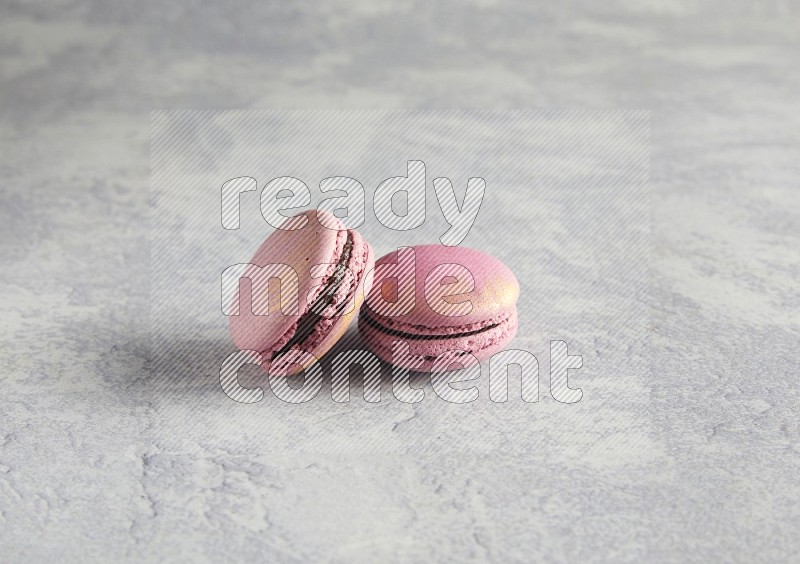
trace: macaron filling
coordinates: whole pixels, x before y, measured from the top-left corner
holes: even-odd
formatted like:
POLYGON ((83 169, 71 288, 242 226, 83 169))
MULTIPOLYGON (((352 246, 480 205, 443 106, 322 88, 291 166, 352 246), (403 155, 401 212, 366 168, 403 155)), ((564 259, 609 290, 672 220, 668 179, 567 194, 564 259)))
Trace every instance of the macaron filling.
POLYGON ((358 233, 352 230, 341 231, 339 249, 334 256, 336 262, 327 278, 321 286, 321 290, 308 309, 288 331, 266 352, 271 362, 293 349, 312 350, 326 337, 346 308, 355 298, 355 294, 364 272, 370 247, 358 233))
MULTIPOLYGON (((314 333, 321 319, 325 318, 323 312, 333 305, 336 297, 337 291, 345 278, 345 274, 351 258, 353 246, 353 235, 347 231, 347 238, 334 272, 329 278, 321 293, 314 301, 307 312, 301 316, 297 323, 294 333, 286 343, 280 349, 273 352, 270 361, 296 347, 302 348, 303 342, 314 333)), ((334 315, 338 314, 347 302, 346 300, 336 306, 334 315)))
MULTIPOLYGON (((368 324, 385 334, 399 337, 403 339, 420 340, 443 339, 461 338, 489 331, 501 325, 504 320, 490 323, 475 329, 468 329, 472 326, 463 326, 460 331, 459 328, 452 328, 452 332, 446 333, 417 333, 407 332, 400 329, 394 329, 381 324, 371 316, 367 308, 364 308, 362 319, 368 324)), ((427 328, 428 332, 435 329, 427 328)))

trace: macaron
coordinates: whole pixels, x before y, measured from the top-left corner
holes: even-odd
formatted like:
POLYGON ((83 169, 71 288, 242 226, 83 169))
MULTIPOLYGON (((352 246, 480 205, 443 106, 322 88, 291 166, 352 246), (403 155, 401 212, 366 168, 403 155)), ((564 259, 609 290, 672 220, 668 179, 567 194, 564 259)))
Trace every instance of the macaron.
POLYGON ((229 328, 232 339, 237 348, 259 352, 262 358, 261 367, 268 372, 293 375, 310 366, 332 347, 343 334, 358 312, 371 281, 369 274, 374 265, 374 256, 371 246, 356 230, 346 228, 338 218, 326 211, 310 210, 289 218, 262 243, 246 267, 235 294, 234 303, 238 303, 238 315, 229 315, 229 328), (270 294, 280 292, 279 298, 270 294))
POLYGON ((469 353, 479 361, 484 361, 507 346, 516 333, 518 322, 516 303, 519 295, 519 284, 511 270, 498 259, 476 250, 457 246, 423 245, 398 249, 380 258, 376 263, 373 283, 359 314, 359 330, 369 349, 381 359, 398 366, 421 372, 444 371, 451 360, 455 361, 469 353), (398 350, 407 353, 397 356, 398 350))

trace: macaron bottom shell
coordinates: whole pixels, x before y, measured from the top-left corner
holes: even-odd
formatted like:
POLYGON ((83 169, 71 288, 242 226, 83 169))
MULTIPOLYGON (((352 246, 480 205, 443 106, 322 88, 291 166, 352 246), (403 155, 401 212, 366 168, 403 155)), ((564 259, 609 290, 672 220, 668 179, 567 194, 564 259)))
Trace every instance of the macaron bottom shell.
MULTIPOLYGON (((359 322, 359 329, 363 338, 371 351, 381 359, 396 366, 420 372, 431 372, 437 369, 436 360, 449 351, 455 351, 454 362, 458 359, 459 353, 470 353, 480 362, 487 360, 496 353, 502 350, 515 336, 518 326, 517 312, 514 310, 496 319, 489 320, 477 328, 473 325, 466 325, 462 327, 430 328, 419 326, 406 326, 393 320, 390 324, 369 312, 369 307, 361 307, 359 322), (408 348, 408 356, 395 355, 395 342, 404 343, 408 348)), ((438 366, 439 370, 447 367, 438 366)))

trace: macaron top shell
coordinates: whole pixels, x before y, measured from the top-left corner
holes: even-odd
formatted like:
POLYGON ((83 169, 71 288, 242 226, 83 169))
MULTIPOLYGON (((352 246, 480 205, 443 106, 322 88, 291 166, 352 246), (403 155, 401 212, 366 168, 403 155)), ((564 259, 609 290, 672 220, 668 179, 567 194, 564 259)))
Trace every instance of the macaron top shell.
MULTIPOLYGON (((344 245, 340 240, 347 236, 342 224, 342 230, 329 230, 319 223, 317 210, 306 212, 308 219, 304 227, 297 229, 286 229, 297 225, 303 220, 298 216, 289 218, 262 243, 248 263, 261 267, 273 265, 285 265, 297 273, 297 279, 290 275, 288 269, 278 268, 281 277, 280 302, 267 294, 267 288, 257 288, 254 297, 253 282, 241 284, 239 298, 240 315, 229 316, 229 325, 234 342, 240 350, 263 350, 281 338, 299 319, 309 306, 308 295, 319 281, 309 275, 309 265, 336 262, 337 247, 344 245), (269 308, 266 316, 252 313, 260 308, 269 308)), ((258 269, 249 267, 244 275, 251 279, 258 269)), ((278 289, 278 285, 273 283, 272 288, 278 289)))
POLYGON ((387 328, 401 330, 408 333, 425 335, 430 333, 447 334, 480 329, 510 316, 515 311, 520 285, 511 270, 497 259, 479 251, 459 246, 420 245, 391 252, 377 260, 372 288, 365 302, 368 314, 387 328), (402 288, 403 283, 413 284, 413 307, 386 307, 387 302, 409 300, 408 292, 402 288), (414 268, 401 268, 411 264, 409 250, 413 251, 414 268), (398 268, 381 268, 381 265, 399 264, 398 268), (399 283, 392 277, 399 276, 405 279, 399 283))

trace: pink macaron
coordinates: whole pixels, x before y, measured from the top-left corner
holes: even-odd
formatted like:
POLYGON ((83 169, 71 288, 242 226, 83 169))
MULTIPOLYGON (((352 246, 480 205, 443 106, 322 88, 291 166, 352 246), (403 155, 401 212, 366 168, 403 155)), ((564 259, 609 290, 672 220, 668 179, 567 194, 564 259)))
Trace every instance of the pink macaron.
POLYGON ((518 324, 516 304, 519 294, 519 284, 510 269, 497 259, 473 249, 435 245, 399 248, 376 261, 373 285, 360 311, 359 329, 370 350, 382 359, 398 366, 422 372, 445 370, 453 362, 470 354, 481 362, 504 348, 515 335, 518 324))
POLYGON ((312 365, 343 335, 359 309, 369 289, 374 258, 371 246, 357 231, 345 227, 338 218, 327 211, 311 210, 289 218, 261 244, 245 270, 234 301, 238 314, 229 316, 229 328, 234 344, 241 350, 251 350, 261 353, 264 371, 292 375, 312 365))

